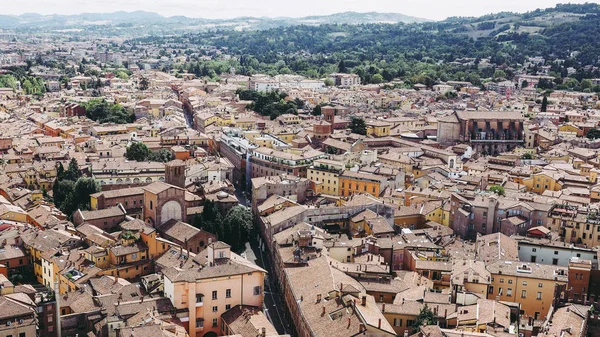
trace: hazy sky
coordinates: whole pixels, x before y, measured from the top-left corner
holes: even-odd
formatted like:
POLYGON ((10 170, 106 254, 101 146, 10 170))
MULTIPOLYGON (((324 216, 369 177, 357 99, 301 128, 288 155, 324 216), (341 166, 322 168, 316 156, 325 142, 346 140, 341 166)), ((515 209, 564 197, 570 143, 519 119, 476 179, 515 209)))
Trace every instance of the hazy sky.
POLYGON ((538 8, 552 7, 556 4, 569 2, 574 3, 599 2, 600 0, 591 1, 569 0, 560 1, 550 0, 504 0, 496 1, 474 0, 316 0, 289 1, 281 0, 125 0, 2 0, 3 4, 1 14, 18 14, 29 13, 52 14, 76 14, 84 12, 110 12, 122 10, 127 11, 142 10, 156 12, 166 16, 183 15, 190 17, 217 18, 229 18, 241 16, 288 16, 297 17, 310 15, 329 14, 346 11, 366 12, 371 11, 400 13, 435 20, 440 20, 450 16, 477 16, 502 11, 511 11, 522 12, 538 8))

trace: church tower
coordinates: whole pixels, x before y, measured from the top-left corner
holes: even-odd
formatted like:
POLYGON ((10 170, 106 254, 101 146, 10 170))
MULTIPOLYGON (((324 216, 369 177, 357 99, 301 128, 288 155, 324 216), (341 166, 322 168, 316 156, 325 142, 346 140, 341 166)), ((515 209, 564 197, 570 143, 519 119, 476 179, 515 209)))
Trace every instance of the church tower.
POLYGON ((184 161, 180 160, 174 160, 165 164, 165 183, 173 185, 181 188, 185 188, 186 174, 186 166, 184 161))

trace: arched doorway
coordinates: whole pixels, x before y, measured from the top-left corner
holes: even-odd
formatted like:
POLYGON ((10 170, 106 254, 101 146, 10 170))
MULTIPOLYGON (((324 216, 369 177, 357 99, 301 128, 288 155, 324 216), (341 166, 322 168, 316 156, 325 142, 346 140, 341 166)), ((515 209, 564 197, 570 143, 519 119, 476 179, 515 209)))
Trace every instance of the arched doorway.
POLYGON ((211 331, 206 333, 202 336, 205 337, 218 337, 218 335, 213 331, 211 331))

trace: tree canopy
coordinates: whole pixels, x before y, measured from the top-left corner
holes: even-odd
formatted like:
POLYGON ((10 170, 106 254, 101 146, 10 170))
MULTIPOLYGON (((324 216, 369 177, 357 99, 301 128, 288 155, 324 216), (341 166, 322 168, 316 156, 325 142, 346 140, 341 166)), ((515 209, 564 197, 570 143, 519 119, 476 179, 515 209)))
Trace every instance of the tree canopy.
POLYGON ((131 123, 135 120, 135 116, 133 113, 129 113, 124 107, 119 104, 111 103, 103 99, 97 98, 89 101, 85 104, 86 112, 87 117, 95 121, 102 123, 109 123, 122 124, 131 123))
POLYGON ((351 120, 350 128, 352 132, 358 134, 362 135, 366 135, 367 130, 366 128, 366 124, 364 120, 364 119, 357 117, 352 117, 351 120))
POLYGON ((170 151, 166 149, 162 149, 155 151, 149 149, 146 144, 139 142, 133 142, 126 150, 125 156, 128 160, 141 161, 168 162, 174 159, 173 155, 170 151))

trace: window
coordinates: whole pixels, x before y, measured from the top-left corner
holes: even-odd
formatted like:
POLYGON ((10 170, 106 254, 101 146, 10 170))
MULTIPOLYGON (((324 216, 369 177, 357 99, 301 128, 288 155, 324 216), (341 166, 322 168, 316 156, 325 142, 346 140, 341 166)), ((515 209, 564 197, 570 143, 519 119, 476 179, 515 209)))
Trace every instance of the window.
POLYGON ((502 296, 503 292, 503 288, 501 287, 500 287, 498 292, 498 296, 502 296))
POLYGON ((384 301, 384 295, 379 295, 379 301, 382 302, 384 301))
POLYGON ((212 291, 212 299, 215 300, 217 299, 217 291, 212 291))
POLYGON ((202 319, 196 319, 196 328, 203 328, 204 324, 204 320, 202 319))
POLYGON ((213 318, 212 325, 213 327, 217 327, 218 325, 218 320, 217 318, 213 318))
POLYGON ((402 319, 400 319, 394 318, 394 323, 393 321, 394 326, 399 327, 403 326, 402 325, 402 319))
POLYGON ((196 303, 203 303, 203 294, 196 294, 196 303))
POLYGON ((231 307, 230 303, 229 305, 228 303, 225 307, 226 310, 229 310, 231 307))
POLYGON ((491 286, 489 288, 489 293, 492 294, 493 294, 494 290, 494 288, 495 287, 491 286))
POLYGON ((536 300, 537 298, 537 300, 541 300, 542 298, 542 292, 537 292, 536 300))
POLYGON ((504 279, 502 277, 500 280, 500 283, 504 283, 504 279))
POLYGON ((412 327, 414 324, 414 320, 407 320, 406 322, 406 326, 408 327, 412 327))
POLYGON ((227 289, 226 292, 226 298, 231 298, 231 289, 227 289))
POLYGON ((150 210, 154 209, 153 208, 153 201, 150 201, 150 210))
POLYGON ((213 306, 212 309, 213 312, 218 312, 218 306, 213 306))
POLYGON ((26 333, 25 332, 21 332, 20 334, 19 332, 19 337, 26 337, 26 333))
POLYGON ((513 284, 513 280, 511 279, 509 279, 508 282, 508 284, 513 284))
POLYGON ((552 263, 554 265, 558 265, 558 259, 557 258, 553 258, 552 263))
POLYGON ((512 296, 512 288, 507 288, 507 290, 506 295, 508 296, 512 296))
POLYGON ((559 252, 558 251, 554 251, 554 255, 558 255, 559 252))
POLYGON ((543 284, 542 283, 538 283, 538 288, 542 288, 543 286, 543 284))
POLYGON ((522 284, 523 286, 527 286, 528 282, 527 284, 527 281, 523 281, 522 284))
POLYGON ((526 290, 522 290, 521 297, 522 298, 526 298, 527 293, 526 290))
POLYGON ((255 296, 257 296, 261 294, 261 287, 259 286, 255 286, 253 290, 254 297, 255 296))

